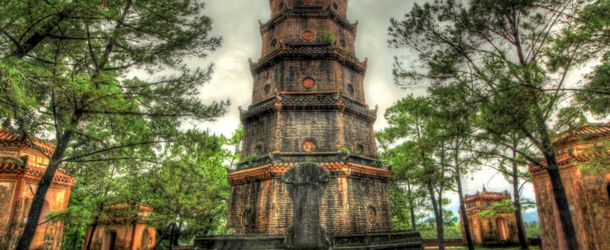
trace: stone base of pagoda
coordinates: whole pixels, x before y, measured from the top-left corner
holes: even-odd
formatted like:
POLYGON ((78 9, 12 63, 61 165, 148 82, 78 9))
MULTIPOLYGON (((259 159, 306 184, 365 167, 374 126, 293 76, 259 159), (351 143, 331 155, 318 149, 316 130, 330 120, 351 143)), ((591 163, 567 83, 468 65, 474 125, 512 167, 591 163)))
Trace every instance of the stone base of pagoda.
MULTIPOLYGON (((331 245, 328 249, 339 250, 366 250, 370 249, 399 250, 422 250, 424 249, 422 240, 418 232, 395 231, 393 232, 380 232, 364 234, 358 234, 338 235, 329 237, 331 245)), ((285 236, 254 235, 238 235, 234 236, 198 237, 195 241, 195 245, 196 249, 209 250, 238 250, 242 249, 263 250, 278 250, 291 249, 285 245, 285 236)))
MULTIPOLYGON (((321 184, 322 188, 320 196, 320 224, 328 234, 354 234, 392 230, 388 183, 391 173, 388 169, 366 166, 348 162, 319 162, 315 164, 328 171, 330 175, 328 182, 321 184)), ((252 234, 285 235, 293 224, 293 202, 290 196, 288 185, 282 179, 282 174, 301 163, 271 163, 266 165, 235 172, 228 176, 232 191, 229 205, 228 226, 238 234, 252 234)))
POLYGON ((196 239, 196 246, 200 249, 423 249, 423 244, 418 232, 393 232, 388 185, 391 175, 388 169, 381 168, 379 162, 374 159, 338 153, 293 153, 291 154, 274 154, 265 159, 259 159, 228 176, 232 191, 229 207, 228 226, 235 231, 236 236, 210 237, 200 237, 196 239))

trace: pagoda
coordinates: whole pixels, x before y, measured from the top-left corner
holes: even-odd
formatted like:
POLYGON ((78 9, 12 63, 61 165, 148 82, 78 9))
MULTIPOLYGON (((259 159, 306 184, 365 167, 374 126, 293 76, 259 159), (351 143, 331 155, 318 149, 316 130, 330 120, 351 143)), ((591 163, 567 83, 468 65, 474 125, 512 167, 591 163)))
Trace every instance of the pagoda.
MULTIPOLYGON (((579 249, 610 249, 610 123, 585 123, 562 132, 552 139, 561 179, 563 183, 575 230, 575 236, 579 244, 579 249)), ((541 242, 544 249, 552 249, 565 250, 569 249, 565 236, 560 227, 562 219, 556 206, 550 178, 548 172, 540 166, 545 166, 546 162, 541 160, 540 165, 531 164, 529 169, 536 198, 538 215, 540 222, 540 232, 541 242)))
MULTIPOLYGON (((468 220, 470 224, 470 231, 472 238, 474 244, 492 247, 500 246, 515 245, 519 243, 517 232, 517 221, 514 212, 509 209, 504 210, 500 209, 495 209, 493 214, 486 216, 482 216, 483 211, 493 208, 493 204, 512 199, 508 191, 500 192, 495 192, 487 191, 484 185, 483 190, 472 195, 466 195, 464 202, 465 204, 467 218, 462 218, 462 213, 460 213, 461 221, 468 220)), ((462 232, 466 230, 462 224, 462 232)))
MULTIPOLYGON (((11 126, 7 120, 0 129, 0 249, 15 249, 22 232, 35 194, 43 174, 48 165, 50 156, 55 149, 53 143, 27 135, 11 126)), ((72 188, 74 184, 74 177, 62 169, 59 169, 53 178, 48 192, 45 197, 42 210, 30 249, 42 249, 57 250, 61 249, 61 242, 63 235, 64 222, 60 220, 51 220, 46 217, 50 212, 59 212, 67 209, 72 188)))
POLYGON ((358 26, 347 20, 347 0, 270 0, 271 20, 259 26, 262 37, 262 56, 258 62, 249 62, 254 79, 252 99, 253 104, 240 112, 243 125, 242 163, 227 176, 232 189, 229 205, 228 226, 236 232, 235 236, 197 238, 196 245, 205 249, 323 249, 345 247, 359 249, 373 246, 377 249, 422 249, 418 232, 394 232, 392 228, 388 183, 392 174, 376 158, 377 151, 373 127, 377 111, 366 104, 363 81, 367 66, 366 60, 362 61, 355 57, 354 44, 358 26))

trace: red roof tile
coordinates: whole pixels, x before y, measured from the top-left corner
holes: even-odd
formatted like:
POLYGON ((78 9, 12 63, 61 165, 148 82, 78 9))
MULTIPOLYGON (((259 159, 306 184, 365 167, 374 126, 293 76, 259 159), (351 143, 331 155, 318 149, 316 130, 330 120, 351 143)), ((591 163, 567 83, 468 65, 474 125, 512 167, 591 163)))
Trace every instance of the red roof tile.
POLYGON ((45 154, 50 154, 54 151, 54 147, 51 144, 40 139, 27 137, 25 138, 21 137, 17 132, 11 129, 7 128, 0 128, 0 145, 11 145, 27 147, 33 149, 37 150, 45 154))
POLYGON ((556 144, 561 144, 569 141, 587 139, 606 135, 610 135, 610 123, 604 123, 602 124, 588 124, 580 128, 568 131, 562 133, 558 136, 554 138, 553 142, 556 144))

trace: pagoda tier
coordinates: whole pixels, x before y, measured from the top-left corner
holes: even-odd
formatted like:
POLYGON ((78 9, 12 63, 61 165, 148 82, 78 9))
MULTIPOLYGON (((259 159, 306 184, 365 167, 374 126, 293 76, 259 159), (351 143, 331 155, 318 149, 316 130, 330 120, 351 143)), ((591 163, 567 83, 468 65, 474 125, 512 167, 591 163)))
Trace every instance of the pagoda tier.
POLYGON ((248 156, 262 156, 270 153, 285 152, 347 152, 368 157, 375 157, 376 147, 373 129, 371 125, 376 119, 376 110, 370 110, 367 106, 336 92, 318 92, 314 93, 292 92, 280 92, 256 105, 251 106, 249 110, 241 113, 241 118, 244 125, 244 134, 242 154, 248 156), (314 148, 305 147, 309 142, 314 148))

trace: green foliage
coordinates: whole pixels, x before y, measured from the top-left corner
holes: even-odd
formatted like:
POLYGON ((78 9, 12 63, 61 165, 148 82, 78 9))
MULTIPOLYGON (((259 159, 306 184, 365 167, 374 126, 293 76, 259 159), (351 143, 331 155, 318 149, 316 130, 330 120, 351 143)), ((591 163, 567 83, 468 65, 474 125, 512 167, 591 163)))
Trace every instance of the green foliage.
MULTIPOLYGON (((608 1, 548 1, 544 0, 504 1, 474 0, 470 1, 441 0, 420 4, 416 2, 402 20, 391 19, 389 46, 397 48, 407 48, 418 57, 396 57, 393 71, 396 84, 402 87, 426 86, 432 96, 439 95, 438 90, 448 87, 451 91, 443 91, 439 100, 440 110, 459 111, 472 114, 465 124, 471 125, 472 134, 462 134, 477 141, 476 151, 481 151, 486 155, 508 160, 514 164, 506 174, 511 177, 518 187, 518 178, 524 178, 517 167, 535 164, 549 171, 557 171, 557 160, 553 148, 553 138, 561 128, 576 120, 578 114, 591 109, 607 117, 606 105, 608 81, 598 81, 583 88, 570 86, 566 76, 576 70, 575 66, 607 54, 608 40, 608 1), (590 101, 584 108, 565 110, 560 119, 553 119, 567 103, 578 99, 590 101), (546 160, 547 166, 540 164, 541 156, 546 160)), ((556 204, 563 219, 562 227, 565 234, 573 234, 574 230, 564 193, 556 193, 556 204)), ((550 181, 555 188, 562 181, 555 174, 550 181)), ((438 126, 441 136, 452 128, 438 126)), ((575 247, 577 243, 575 238, 568 240, 570 246, 575 247)))
MULTIPOLYGON (((226 176, 228 168, 233 160, 238 158, 239 152, 234 151, 240 140, 241 130, 236 131, 235 135, 229 138, 211 135, 207 132, 190 130, 176 135, 176 142, 166 144, 151 156, 156 161, 143 164, 120 161, 108 168, 103 168, 102 164, 89 167, 78 166, 82 174, 72 191, 70 204, 64 215, 55 219, 63 220, 65 224, 64 236, 62 245, 66 249, 82 249, 86 227, 98 221, 110 218, 112 215, 104 211, 107 206, 115 204, 146 204, 154 209, 150 222, 158 229, 158 238, 161 242, 161 246, 169 246, 170 237, 174 243, 191 244, 196 233, 219 234, 231 233, 226 227, 227 200, 229 195, 229 187, 226 176), (181 230, 169 230, 173 227, 181 230)), ((124 211, 125 213, 135 213, 134 209, 124 211)))
POLYGON ((332 45, 335 44, 336 40, 336 38, 334 34, 335 33, 329 32, 325 35, 324 39, 327 43, 332 45))
MULTIPOLYGON (((133 193, 124 192, 129 205, 136 201, 133 197, 142 194, 132 185, 139 182, 137 178, 129 179, 130 174, 140 174, 149 170, 161 143, 174 142, 185 119, 201 121, 214 119, 225 112, 228 101, 204 101, 199 98, 202 86, 210 79, 212 68, 193 67, 185 63, 191 59, 204 57, 220 45, 221 39, 210 36, 211 21, 204 13, 204 3, 196 1, 171 2, 156 0, 132 1, 35 1, 9 1, 0 5, 0 49, 0 116, 13 120, 18 130, 26 135, 45 135, 56 142, 57 147, 46 170, 51 175, 61 166, 81 178, 97 177, 98 190, 110 190, 99 199, 120 197, 115 185, 133 193), (125 176, 124 184, 108 184, 104 180, 114 177, 110 168, 125 176)), ((19 248, 27 248, 41 210, 44 190, 48 190, 48 185, 39 185, 19 248)), ((76 203, 91 209, 107 202, 100 200, 88 200, 91 194, 74 197, 76 203)), ((69 225, 67 235, 79 233, 69 225)), ((82 221, 91 222, 83 212, 82 221)), ((78 215, 80 210, 74 210, 72 214, 78 215)), ((96 190, 85 190, 92 193, 96 190)))
POLYGON ((527 234, 529 238, 540 238, 540 226, 539 222, 535 221, 532 222, 526 223, 525 222, 525 227, 527 234))
POLYGON ((610 53, 604 57, 602 64, 598 65, 594 70, 587 78, 587 83, 584 85, 582 90, 576 94, 576 100, 582 104, 585 109, 589 110, 598 115, 603 116, 610 114, 610 53))
POLYGON ((604 118, 610 113, 608 106, 610 106, 610 53, 607 52, 610 47, 610 22, 610 2, 606 0, 597 0, 595 1, 585 1, 573 14, 575 18, 570 22, 566 23, 560 35, 553 40, 553 46, 547 51, 547 55, 551 58, 550 62, 554 69, 570 67, 574 64, 596 65, 592 73, 587 76, 586 80, 579 90, 575 92, 575 99, 582 109, 588 110, 604 118), (574 47, 578 47, 579 52, 573 54, 573 61, 569 60, 571 51, 574 47))
POLYGON ((515 211, 516 209, 514 205, 512 200, 508 199, 502 201, 493 203, 488 207, 480 212, 479 216, 483 218, 487 218, 495 216, 498 213, 511 213, 515 211))
POLYGON ((229 146, 227 138, 212 136, 206 132, 188 131, 179 140, 187 144, 177 143, 168 146, 165 153, 160 156, 161 165, 145 175, 146 183, 144 191, 145 202, 155 209, 153 216, 154 225, 159 229, 162 235, 168 233, 170 226, 180 228, 179 235, 175 235, 171 238, 176 238, 185 243, 191 243, 197 233, 211 234, 212 232, 221 233, 226 232, 224 217, 228 211, 226 202, 230 193, 227 178, 227 169, 223 166, 233 157, 233 153, 224 150, 222 146, 229 146))
MULTIPOLYGON (((460 223, 458 223, 458 217, 453 214, 450 210, 444 210, 444 232, 445 238, 449 239, 462 238, 461 229, 460 223)), ((418 229, 420 233, 424 239, 437 239, 436 228, 436 224, 433 218, 429 218, 422 221, 418 225, 418 229)))
MULTIPOLYGON (((607 153, 603 153, 595 154, 597 153, 592 153, 587 157, 589 157, 588 161, 583 163, 577 163, 578 169, 587 174, 594 175, 602 174, 608 171, 608 166, 610 166, 610 157, 607 153)), ((610 152, 610 141, 601 141, 594 145, 589 149, 591 152, 610 152)))
POLYGON ((415 216, 414 220, 416 223, 424 219, 428 216, 430 209, 426 202, 426 194, 420 189, 415 189, 415 187, 402 182, 395 181, 390 184, 390 199, 392 211, 392 215, 393 227, 398 230, 409 230, 413 229, 411 214, 410 210, 412 205, 414 212, 413 216, 415 216))
MULTIPOLYGON (((442 233, 447 230, 444 226, 444 222, 450 215, 443 211, 444 199, 443 194, 452 188, 452 180, 448 167, 448 144, 446 140, 447 129, 438 117, 441 112, 435 102, 429 98, 409 96, 400 100, 386 111, 385 116, 389 124, 387 128, 376 134, 383 150, 382 157, 386 162, 392 165, 395 181, 400 185, 404 185, 407 194, 405 198, 408 202, 407 207, 414 210, 421 210, 415 207, 424 204, 433 211, 435 224, 434 230, 438 229, 437 236, 440 240, 444 237, 442 233)), ((396 209, 404 211, 404 203, 399 199, 394 198, 392 202, 396 209)), ((403 221, 407 217, 400 213, 394 221, 403 221)), ((418 214, 409 212, 409 218, 416 218, 418 214)))

